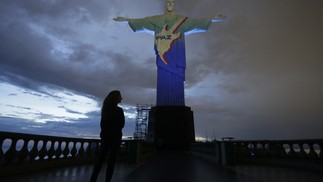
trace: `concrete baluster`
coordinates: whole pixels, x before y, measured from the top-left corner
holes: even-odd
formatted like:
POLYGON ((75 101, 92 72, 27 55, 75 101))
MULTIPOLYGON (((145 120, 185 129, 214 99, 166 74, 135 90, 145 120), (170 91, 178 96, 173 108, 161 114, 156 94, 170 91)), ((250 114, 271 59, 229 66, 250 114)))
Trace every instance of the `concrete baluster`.
POLYGON ((21 149, 18 153, 19 162, 23 162, 24 161, 28 158, 29 152, 27 146, 28 146, 27 143, 28 145, 28 140, 23 140, 24 144, 23 142, 23 147, 21 149))

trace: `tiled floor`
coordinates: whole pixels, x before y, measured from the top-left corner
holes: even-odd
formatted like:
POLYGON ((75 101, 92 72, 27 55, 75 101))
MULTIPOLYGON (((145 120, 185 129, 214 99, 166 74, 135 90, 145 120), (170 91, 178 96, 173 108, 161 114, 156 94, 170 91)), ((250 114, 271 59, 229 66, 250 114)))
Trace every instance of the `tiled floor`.
MULTIPOLYGON (((210 163, 185 153, 166 152, 153 157, 142 164, 131 164, 117 163, 112 181, 117 182, 185 182, 258 182, 319 182, 323 181, 323 174, 314 172, 285 168, 262 166, 253 166, 243 165, 227 167, 217 164, 210 163)), ((16 176, 4 179, 0 179, 1 182, 85 182, 89 181, 93 166, 94 165, 84 165, 80 166, 66 167, 57 169, 16 176)), ((98 182, 104 181, 104 177, 105 165, 98 179, 98 182)))
POLYGON ((239 165, 235 166, 231 166, 230 168, 240 174, 243 174, 247 176, 251 176, 256 179, 260 180, 264 182, 316 182, 323 181, 323 173, 316 172, 312 171, 297 169, 279 167, 254 165, 239 165))
MULTIPOLYGON (((49 170, 27 174, 25 174, 14 176, 7 177, 3 179, 0 179, 0 182, 83 182, 90 181, 91 173, 93 169, 93 165, 82 165, 80 166, 72 166, 61 168, 57 168, 49 170)), ((140 164, 131 164, 117 163, 115 167, 114 175, 112 181, 120 181, 132 171, 136 169, 140 164)), ((104 172, 106 168, 106 165, 103 165, 101 172, 98 178, 98 182, 104 181, 104 172)))

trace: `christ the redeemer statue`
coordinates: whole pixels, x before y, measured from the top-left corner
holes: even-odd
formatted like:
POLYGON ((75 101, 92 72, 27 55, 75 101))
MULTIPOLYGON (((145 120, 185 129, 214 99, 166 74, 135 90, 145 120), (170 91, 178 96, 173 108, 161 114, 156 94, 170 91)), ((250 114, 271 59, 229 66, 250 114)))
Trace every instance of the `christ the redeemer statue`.
POLYGON ((218 22, 224 20, 225 16, 219 15, 213 18, 201 18, 195 19, 184 16, 176 15, 175 10, 175 5, 174 0, 166 0, 166 4, 165 11, 163 15, 152 16, 143 18, 133 19, 122 17, 113 18, 116 21, 123 21, 128 22, 133 31, 137 32, 144 31, 154 33, 155 39, 155 43, 154 47, 156 54, 156 63, 158 68, 157 79, 157 95, 156 106, 185 106, 184 91, 184 87, 186 63, 185 42, 185 35, 198 32, 205 32, 209 27, 211 22, 218 22))

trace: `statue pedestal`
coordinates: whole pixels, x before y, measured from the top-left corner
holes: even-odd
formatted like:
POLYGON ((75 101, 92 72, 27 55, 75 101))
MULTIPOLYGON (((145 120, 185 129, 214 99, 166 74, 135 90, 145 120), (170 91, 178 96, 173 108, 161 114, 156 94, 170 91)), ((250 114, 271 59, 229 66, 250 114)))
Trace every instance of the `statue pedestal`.
POLYGON ((157 107, 152 107, 149 113, 148 134, 148 141, 155 144, 158 149, 175 150, 189 150, 190 143, 195 142, 195 136, 194 125, 193 112, 190 107, 182 106, 155 106, 157 107))

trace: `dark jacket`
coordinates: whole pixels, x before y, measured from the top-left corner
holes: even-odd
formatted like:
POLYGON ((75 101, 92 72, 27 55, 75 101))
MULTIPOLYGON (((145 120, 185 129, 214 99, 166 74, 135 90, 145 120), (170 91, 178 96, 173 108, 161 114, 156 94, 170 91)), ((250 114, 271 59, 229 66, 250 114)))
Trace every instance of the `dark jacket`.
POLYGON ((101 127, 101 131, 100 135, 101 139, 106 140, 114 141, 121 140, 122 136, 122 128, 124 127, 125 123, 125 119, 123 109, 117 106, 108 112, 110 113, 106 113, 102 114, 101 119, 100 125, 101 127))

